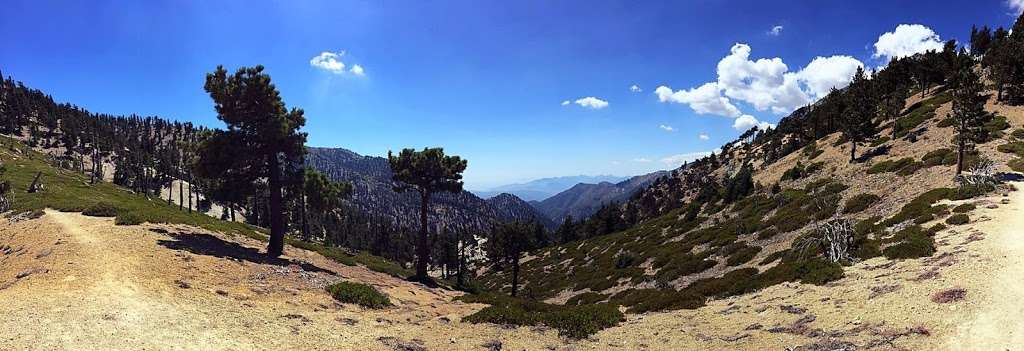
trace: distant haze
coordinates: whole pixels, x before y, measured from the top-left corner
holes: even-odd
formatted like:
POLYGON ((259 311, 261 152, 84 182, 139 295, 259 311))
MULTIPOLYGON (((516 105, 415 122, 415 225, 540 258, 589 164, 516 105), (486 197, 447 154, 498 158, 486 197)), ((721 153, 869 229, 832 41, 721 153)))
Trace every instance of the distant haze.
POLYGON ((537 179, 529 182, 504 185, 485 190, 474 190, 472 192, 485 199, 495 196, 501 193, 510 193, 526 201, 541 201, 570 188, 580 183, 597 184, 604 182, 617 183, 629 178, 621 176, 605 175, 587 176, 589 175, 580 175, 576 176, 568 176, 537 179))

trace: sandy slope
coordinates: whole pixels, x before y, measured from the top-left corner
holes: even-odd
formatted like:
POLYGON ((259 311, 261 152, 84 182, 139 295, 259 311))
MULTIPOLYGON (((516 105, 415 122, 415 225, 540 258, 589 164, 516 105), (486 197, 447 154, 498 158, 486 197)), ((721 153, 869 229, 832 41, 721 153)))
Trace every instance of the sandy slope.
POLYGON ((631 315, 623 325, 602 331, 589 340, 568 341, 547 328, 512 328, 463 324, 458 320, 482 307, 452 302, 453 292, 429 289, 361 268, 340 265, 308 252, 290 248, 283 260, 267 260, 258 253, 262 243, 181 226, 114 226, 111 220, 50 211, 40 219, 11 223, 0 221, 0 328, 0 349, 91 350, 165 349, 246 350, 252 349, 371 350, 481 350, 499 340, 506 350, 781 350, 789 348, 808 350, 878 349, 883 350, 1015 350, 1024 345, 1024 284, 1019 277, 1024 270, 1024 191, 969 201, 978 205, 970 224, 954 227, 937 234, 938 252, 932 258, 898 261, 876 258, 848 267, 845 278, 825 286, 782 284, 754 294, 713 301, 702 309, 631 315), (373 284, 390 295, 397 307, 376 311, 334 303, 321 287, 342 278, 373 284), (953 288, 965 289, 966 298, 948 303, 934 303, 932 295, 953 288))
POLYGON ((309 252, 289 248, 284 260, 267 260, 258 251, 263 244, 239 237, 231 237, 182 226, 114 226, 112 219, 93 218, 75 214, 48 211, 43 218, 11 224, 0 220, 0 316, 0 349, 149 350, 201 349, 210 350, 292 349, 311 350, 393 350, 396 345, 423 346, 429 349, 482 349, 481 345, 496 340, 506 340, 505 345, 534 350, 562 344, 555 331, 462 324, 459 319, 483 306, 451 302, 454 292, 430 289, 358 267, 340 265, 309 252), (322 288, 325 284, 344 279, 370 283, 388 294, 396 307, 375 312, 355 306, 335 304, 322 288))

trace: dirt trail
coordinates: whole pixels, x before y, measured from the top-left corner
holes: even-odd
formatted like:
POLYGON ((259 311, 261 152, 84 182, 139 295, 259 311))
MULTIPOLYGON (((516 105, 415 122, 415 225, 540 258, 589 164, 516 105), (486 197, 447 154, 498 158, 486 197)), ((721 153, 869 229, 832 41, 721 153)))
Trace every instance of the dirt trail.
MULTIPOLYGON (((1024 347, 1024 191, 1016 191, 1009 194, 1010 202, 989 214, 993 220, 977 224, 977 229, 990 234, 991 241, 988 247, 988 254, 996 263, 992 272, 976 272, 984 278, 978 312, 958 327, 956 334, 952 335, 947 345, 952 350, 976 349, 981 350, 1012 350, 1024 347)), ((1024 184, 1017 183, 1017 188, 1023 188, 1024 184)))
POLYGON ((97 218, 48 210, 42 218, 12 223, 0 219, 0 317, 0 349, 81 350, 265 350, 288 349, 315 350, 417 350, 419 346, 431 350, 479 350, 499 339, 507 349, 562 349, 567 346, 554 330, 543 328, 503 328, 490 325, 463 324, 460 319, 483 306, 452 302, 455 292, 431 289, 359 267, 344 266, 307 251, 289 248, 281 259, 267 259, 261 252, 262 243, 243 237, 210 232, 191 227, 170 225, 115 226, 111 218, 97 218), (396 306, 382 310, 367 310, 357 306, 336 304, 322 287, 341 279, 369 283, 389 295, 396 306))

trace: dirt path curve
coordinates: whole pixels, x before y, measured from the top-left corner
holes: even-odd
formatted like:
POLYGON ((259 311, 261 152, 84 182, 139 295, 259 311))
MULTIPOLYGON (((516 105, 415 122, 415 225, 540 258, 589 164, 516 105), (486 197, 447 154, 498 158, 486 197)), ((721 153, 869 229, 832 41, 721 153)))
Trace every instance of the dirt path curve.
POLYGON ((951 335, 946 345, 949 350, 1018 350, 1024 347, 1024 183, 1015 183, 1016 188, 1023 190, 1009 193, 1009 204, 1004 204, 990 214, 992 220, 978 224, 978 228, 985 232, 991 243, 987 253, 999 267, 996 271, 983 273, 991 276, 982 292, 982 301, 978 310, 973 317, 960 324, 955 334, 951 335))

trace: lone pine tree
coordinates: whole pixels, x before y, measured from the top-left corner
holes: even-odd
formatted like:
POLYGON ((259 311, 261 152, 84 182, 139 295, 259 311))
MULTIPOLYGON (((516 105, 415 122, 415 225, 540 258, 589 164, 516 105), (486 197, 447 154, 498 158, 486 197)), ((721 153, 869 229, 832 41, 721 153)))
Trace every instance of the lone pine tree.
POLYGON ((402 150, 398 155, 394 155, 389 150, 388 159, 394 180, 402 184, 393 189, 399 192, 410 190, 418 191, 421 199, 420 218, 421 226, 416 246, 416 273, 414 279, 428 284, 430 280, 427 274, 427 264, 430 257, 430 245, 428 239, 428 226, 427 215, 431 196, 437 192, 461 192, 463 184, 462 179, 462 172, 467 168, 467 161, 457 156, 446 156, 442 148, 425 148, 421 151, 407 148, 402 150))
POLYGON ((306 134, 298 131, 306 123, 301 109, 287 109, 269 75, 263 72, 264 68, 259 65, 255 67, 241 67, 232 76, 220 65, 215 72, 207 74, 205 88, 213 100, 218 118, 227 125, 227 130, 218 130, 208 139, 199 153, 200 165, 206 167, 203 173, 207 175, 230 174, 237 179, 243 179, 253 182, 263 177, 267 180, 266 188, 269 193, 269 207, 270 241, 267 251, 269 256, 276 257, 283 253, 285 229, 282 201, 282 164, 302 159, 306 134), (234 160, 226 160, 224 155, 229 155, 234 160))

